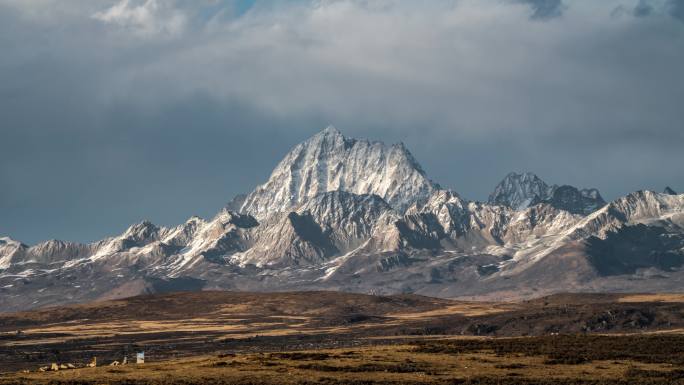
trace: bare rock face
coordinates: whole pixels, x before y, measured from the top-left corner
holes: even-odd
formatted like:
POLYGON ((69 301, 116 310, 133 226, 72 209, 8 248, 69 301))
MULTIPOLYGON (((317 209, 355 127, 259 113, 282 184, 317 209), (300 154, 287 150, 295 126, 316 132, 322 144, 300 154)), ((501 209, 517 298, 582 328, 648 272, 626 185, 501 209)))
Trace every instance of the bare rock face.
POLYGON ((684 234, 679 232, 671 233, 665 228, 638 223, 638 224, 621 226, 617 231, 606 234, 605 239, 593 236, 587 240, 587 252, 592 263, 601 275, 619 275, 634 274, 640 269, 654 268, 667 273, 674 271, 684 265, 684 234))
POLYGON ((130 226, 122 234, 88 244, 52 240, 29 246, 5 237, 0 239, 0 308, 8 311, 148 293, 184 290, 338 290, 384 294, 411 292, 430 296, 499 299, 527 298, 562 291, 679 291, 684 280, 684 197, 667 188, 664 194, 640 190, 606 204, 597 190, 547 184, 534 174, 509 174, 494 190, 487 203, 470 201, 430 181, 405 146, 347 138, 331 126, 297 146, 278 164, 268 181, 246 196, 239 196, 210 219, 194 217, 175 227, 157 226, 147 221, 130 226))
POLYGON ((551 197, 542 202, 546 202, 555 207, 573 213, 578 214, 587 215, 595 211, 606 204, 596 189, 587 189, 579 190, 572 186, 564 185, 554 189, 551 197))
POLYGON ((677 192, 668 186, 664 189, 664 192, 662 193, 669 195, 678 195, 677 192))

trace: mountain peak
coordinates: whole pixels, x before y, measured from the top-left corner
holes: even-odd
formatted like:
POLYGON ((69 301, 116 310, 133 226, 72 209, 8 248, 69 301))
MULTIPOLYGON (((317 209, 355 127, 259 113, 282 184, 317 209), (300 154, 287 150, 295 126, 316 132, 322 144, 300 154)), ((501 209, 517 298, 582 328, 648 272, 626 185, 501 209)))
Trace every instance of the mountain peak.
POLYGON ((573 186, 565 185, 560 187, 552 186, 553 191, 551 197, 543 199, 544 202, 548 203, 557 208, 576 214, 587 215, 603 207, 606 203, 601 196, 597 189, 584 189, 580 190, 573 186))
POLYGON ((318 133, 317 135, 324 136, 343 136, 341 132, 334 126, 332 125, 328 125, 328 126, 318 133))
POLYGON ((560 186, 547 184, 535 174, 530 172, 519 173, 511 172, 498 184, 488 200, 490 204, 504 205, 519 211, 542 202, 547 203, 557 208, 576 214, 586 215, 604 206, 605 202, 597 189, 580 189, 567 185, 560 186))
POLYGON ((287 160, 289 155, 296 152, 306 152, 323 155, 322 154, 338 152, 350 147, 357 141, 346 137, 337 129, 333 126, 329 126, 322 130, 295 146, 281 162, 287 160))
POLYGON ((129 227, 123 235, 124 238, 130 238, 138 240, 143 240, 153 236, 157 234, 160 229, 150 221, 146 220, 141 222, 133 225, 129 227))
POLYGON ((335 144, 341 144, 351 139, 346 138, 336 127, 330 125, 325 128, 312 136, 301 144, 302 145, 308 144, 321 146, 329 143, 334 145, 335 144))
POLYGON ((293 148, 277 166, 266 183, 258 187, 246 198, 241 210, 261 220, 273 214, 293 209, 321 193, 339 190, 359 195, 370 194, 378 195, 394 208, 403 211, 416 200, 428 196, 438 186, 426 177, 423 170, 408 150, 401 144, 388 146, 381 142, 346 138, 335 128, 330 126, 293 148))
POLYGON ((530 172, 519 173, 515 172, 511 172, 505 176, 503 180, 497 185, 495 189, 489 197, 488 202, 491 204, 505 205, 517 209, 523 209, 539 202, 551 193, 549 186, 535 174, 530 172))
POLYGON ((662 193, 669 195, 678 195, 677 192, 668 186, 664 189, 664 192, 662 193))
POLYGON ((531 180, 541 180, 535 173, 527 171, 528 172, 511 172, 506 175, 505 179, 510 179, 531 180))
POLYGON ((6 236, 0 236, 0 247, 4 246, 5 245, 12 245, 19 246, 24 244, 11 238, 6 236))
POLYGON ((185 224, 199 223, 204 222, 204 219, 197 215, 194 215, 192 216, 186 220, 185 224))

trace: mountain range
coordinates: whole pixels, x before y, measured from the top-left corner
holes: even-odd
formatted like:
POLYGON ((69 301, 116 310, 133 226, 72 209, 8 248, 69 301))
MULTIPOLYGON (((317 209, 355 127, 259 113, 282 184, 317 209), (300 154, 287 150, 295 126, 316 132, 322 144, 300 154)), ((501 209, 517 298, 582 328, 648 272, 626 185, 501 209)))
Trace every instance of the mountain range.
POLYGON ((0 239, 0 309, 7 311, 178 290, 236 290, 245 291, 334 290, 379 294, 412 293, 448 298, 503 300, 528 298, 559 292, 616 292, 681 291, 684 286, 684 196, 667 187, 663 193, 640 190, 606 203, 597 189, 548 184, 532 173, 509 173, 485 202, 470 201, 432 181, 403 144, 392 145, 346 137, 330 126, 292 149, 273 171, 268 180, 248 194, 236 197, 211 219, 193 217, 176 227, 162 227, 146 221, 132 226, 122 234, 88 244, 52 240, 29 246, 5 236, 0 239))

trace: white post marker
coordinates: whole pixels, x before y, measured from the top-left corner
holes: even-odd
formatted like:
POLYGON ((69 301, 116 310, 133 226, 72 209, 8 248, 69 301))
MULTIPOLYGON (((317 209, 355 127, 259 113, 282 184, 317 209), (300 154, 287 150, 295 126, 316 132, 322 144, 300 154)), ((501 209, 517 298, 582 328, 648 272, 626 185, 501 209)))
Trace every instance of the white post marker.
POLYGON ((144 354, 144 352, 138 352, 136 356, 136 364, 144 364, 145 359, 144 354))

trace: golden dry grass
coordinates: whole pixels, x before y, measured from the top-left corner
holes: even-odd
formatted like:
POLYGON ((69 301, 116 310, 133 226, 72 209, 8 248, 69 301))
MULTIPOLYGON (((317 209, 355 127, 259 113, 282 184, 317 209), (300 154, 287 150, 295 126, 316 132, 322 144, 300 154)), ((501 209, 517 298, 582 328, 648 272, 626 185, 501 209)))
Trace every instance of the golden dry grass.
MULTIPOLYGON (((244 304, 234 304, 221 306, 208 316, 194 318, 163 320, 141 320, 133 319, 111 320, 100 319, 94 320, 72 320, 51 323, 47 318, 44 323, 22 329, 25 335, 35 337, 29 340, 8 342, 5 346, 18 346, 39 343, 61 342, 78 339, 152 333, 183 332, 221 332, 223 339, 248 338, 258 335, 263 336, 279 336, 304 333, 308 334, 343 333, 349 330, 352 326, 310 326, 311 315, 325 312, 320 309, 307 311, 307 315, 265 315, 255 314, 255 309, 262 309, 270 304, 262 302, 256 307, 252 303, 244 304), (49 337, 38 339, 42 335, 60 335, 57 337, 49 337)), ((439 308, 420 311, 387 313, 382 321, 353 325, 354 329, 370 329, 382 326, 400 325, 407 321, 425 320, 446 315, 478 316, 503 312, 515 309, 517 305, 470 302, 465 302, 439 308)), ((79 305, 77 307, 87 309, 97 308, 98 304, 79 305)), ((107 303, 107 306, 115 308, 122 306, 118 301, 107 303)), ((41 313, 31 313, 32 317, 42 320, 41 313)))
POLYGON ((660 294, 641 294, 627 295, 621 296, 618 300, 618 302, 629 303, 657 302, 684 303, 684 294, 678 293, 662 293, 660 294))
POLYGON ((520 308, 519 305, 511 303, 468 302, 461 302, 443 308, 418 312, 412 312, 390 313, 389 316, 399 319, 421 319, 449 315, 460 315, 468 317, 473 317, 500 313, 520 308))
POLYGON ((469 379, 483 376, 502 379, 510 378, 543 379, 547 381, 575 379, 624 379, 628 371, 641 370, 667 373, 673 369, 672 365, 659 363, 643 363, 624 360, 594 361, 576 365, 548 365, 544 356, 528 356, 520 354, 498 355, 491 352, 484 352, 457 354, 418 353, 411 345, 397 345, 351 349, 331 349, 291 353, 272 353, 242 354, 231 356, 205 356, 187 359, 154 362, 154 356, 148 357, 148 363, 142 365, 106 366, 42 373, 17 374, 0 377, 0 384, 19 383, 66 383, 70 381, 95 384, 136 383, 242 383, 248 381, 267 384, 291 384, 306 383, 312 380, 333 383, 354 383, 365 381, 384 383, 437 383, 459 379, 469 379))

